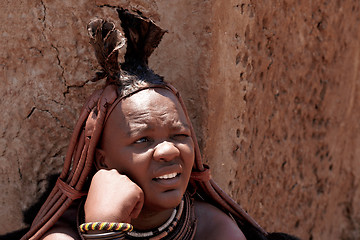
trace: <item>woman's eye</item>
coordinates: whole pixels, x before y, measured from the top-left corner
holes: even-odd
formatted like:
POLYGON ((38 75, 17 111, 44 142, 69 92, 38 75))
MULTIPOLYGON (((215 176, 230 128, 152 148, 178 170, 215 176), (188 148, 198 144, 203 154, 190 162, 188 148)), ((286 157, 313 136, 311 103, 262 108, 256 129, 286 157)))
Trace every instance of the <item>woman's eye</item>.
POLYGON ((149 138, 145 137, 143 137, 135 141, 135 143, 142 143, 149 142, 149 138))
POLYGON ((174 137, 176 139, 183 139, 189 137, 191 137, 187 134, 175 134, 174 137))

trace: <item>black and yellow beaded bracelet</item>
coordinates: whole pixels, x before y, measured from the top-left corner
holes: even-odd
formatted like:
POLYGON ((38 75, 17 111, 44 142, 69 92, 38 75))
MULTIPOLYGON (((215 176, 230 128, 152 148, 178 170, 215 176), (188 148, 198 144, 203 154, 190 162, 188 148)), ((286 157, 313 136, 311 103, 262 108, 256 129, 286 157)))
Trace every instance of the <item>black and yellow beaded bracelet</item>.
POLYGON ((107 231, 126 232, 130 232, 133 230, 133 226, 131 224, 127 223, 107 222, 91 222, 87 223, 84 223, 79 226, 80 230, 82 233, 86 233, 88 231, 103 230, 107 231))

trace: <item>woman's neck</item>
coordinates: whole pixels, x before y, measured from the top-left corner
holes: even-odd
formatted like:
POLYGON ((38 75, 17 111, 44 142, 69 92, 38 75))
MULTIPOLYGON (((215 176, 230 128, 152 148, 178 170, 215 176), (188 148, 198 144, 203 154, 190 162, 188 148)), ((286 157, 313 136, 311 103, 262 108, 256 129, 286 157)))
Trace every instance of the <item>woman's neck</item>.
POLYGON ((158 210, 157 212, 151 211, 147 211, 143 209, 137 218, 132 220, 131 223, 136 230, 143 231, 150 230, 158 227, 165 223, 171 216, 171 215, 174 210, 175 209, 167 209, 159 212, 158 210))

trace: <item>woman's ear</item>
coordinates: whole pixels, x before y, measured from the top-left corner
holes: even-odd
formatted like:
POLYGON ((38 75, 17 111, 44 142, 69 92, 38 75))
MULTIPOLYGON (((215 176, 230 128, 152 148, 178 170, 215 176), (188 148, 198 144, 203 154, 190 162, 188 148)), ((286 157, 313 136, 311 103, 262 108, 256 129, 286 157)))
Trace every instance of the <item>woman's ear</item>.
POLYGON ((104 169, 108 169, 108 167, 105 162, 105 154, 104 150, 97 148, 96 147, 95 154, 95 166, 97 170, 104 169))

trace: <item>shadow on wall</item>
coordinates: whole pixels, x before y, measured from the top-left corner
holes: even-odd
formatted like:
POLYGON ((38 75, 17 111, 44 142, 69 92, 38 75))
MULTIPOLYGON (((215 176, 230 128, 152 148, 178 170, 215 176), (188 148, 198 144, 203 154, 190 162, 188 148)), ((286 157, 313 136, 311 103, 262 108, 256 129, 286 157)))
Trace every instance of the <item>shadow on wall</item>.
MULTIPOLYGON (((53 174, 55 175, 50 175, 48 178, 48 185, 46 190, 34 205, 33 205, 29 208, 23 212, 23 222, 28 225, 30 226, 37 213, 40 209, 42 205, 46 200, 46 199, 49 195, 55 184, 59 175, 60 174, 53 174)), ((8 233, 4 235, 0 235, 0 240, 12 240, 19 239, 28 231, 30 227, 28 227, 12 232, 8 233)))

